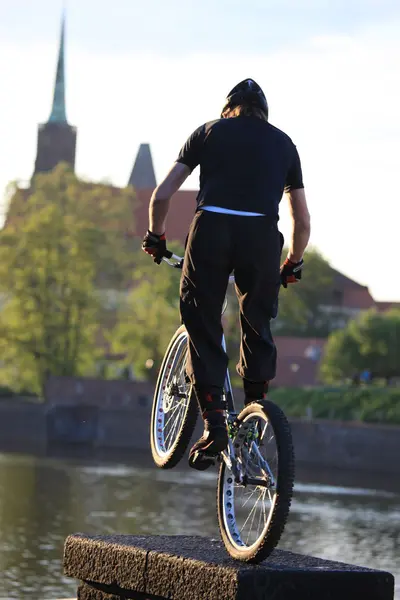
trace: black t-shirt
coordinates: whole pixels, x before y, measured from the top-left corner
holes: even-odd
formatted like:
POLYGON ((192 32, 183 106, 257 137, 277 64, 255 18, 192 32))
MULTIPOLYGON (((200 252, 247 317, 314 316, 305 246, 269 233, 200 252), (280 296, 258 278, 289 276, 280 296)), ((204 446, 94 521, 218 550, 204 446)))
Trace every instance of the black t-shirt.
POLYGON ((284 191, 303 188, 302 172, 299 156, 296 147, 287 135, 269 123, 256 117, 239 116, 208 122, 194 131, 180 151, 177 161, 186 165, 192 170, 200 164, 200 189, 197 197, 198 209, 206 205, 235 210, 261 213, 278 220, 279 203, 284 191))

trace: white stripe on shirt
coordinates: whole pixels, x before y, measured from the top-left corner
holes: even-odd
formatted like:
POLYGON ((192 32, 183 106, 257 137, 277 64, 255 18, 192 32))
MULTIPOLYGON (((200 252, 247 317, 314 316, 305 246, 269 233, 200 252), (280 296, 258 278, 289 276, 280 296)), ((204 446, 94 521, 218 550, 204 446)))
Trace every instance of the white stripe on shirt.
POLYGON ((205 205, 207 206, 201 206, 200 209, 212 212, 242 216, 266 216, 263 214, 254 212, 238 211, 224 208, 215 206, 209 206, 205 205))

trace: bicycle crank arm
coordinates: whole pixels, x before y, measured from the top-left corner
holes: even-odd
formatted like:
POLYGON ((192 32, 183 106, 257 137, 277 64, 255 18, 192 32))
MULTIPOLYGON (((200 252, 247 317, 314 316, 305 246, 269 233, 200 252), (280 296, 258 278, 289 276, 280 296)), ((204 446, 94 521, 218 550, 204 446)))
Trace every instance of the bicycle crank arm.
POLYGON ((249 477, 245 476, 243 479, 243 486, 252 485, 269 489, 275 486, 274 482, 265 479, 254 477, 249 477))
POLYGON ((212 466, 215 466, 217 458, 216 456, 208 455, 201 451, 197 451, 189 457, 189 464, 191 467, 201 471, 205 470, 212 466))

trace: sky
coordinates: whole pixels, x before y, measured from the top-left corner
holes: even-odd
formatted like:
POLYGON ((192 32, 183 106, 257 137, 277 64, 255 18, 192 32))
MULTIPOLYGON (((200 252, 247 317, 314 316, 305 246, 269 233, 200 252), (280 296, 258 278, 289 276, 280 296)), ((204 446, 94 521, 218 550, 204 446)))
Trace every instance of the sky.
MULTIPOLYGON (((121 186, 126 184, 140 143, 150 143, 158 181, 166 174, 189 134, 202 123, 218 117, 227 92, 242 79, 252 77, 264 88, 270 107, 270 121, 290 135, 298 149, 302 163, 306 191, 312 222, 311 244, 319 249, 335 268, 369 288, 375 300, 400 300, 400 278, 397 272, 399 237, 400 200, 396 177, 400 174, 400 2, 396 0, 200 0, 41 0, 0 0, 0 192, 4 192, 0 221, 6 209, 8 181, 27 181, 31 177, 36 151, 37 125, 48 120, 51 106, 62 10, 66 10, 66 85, 67 119, 78 128, 76 173, 92 180, 106 180, 121 186)), ((282 199, 280 228, 287 238, 291 230, 286 199, 282 199)), ((183 186, 189 189, 198 188, 198 169, 183 186)))

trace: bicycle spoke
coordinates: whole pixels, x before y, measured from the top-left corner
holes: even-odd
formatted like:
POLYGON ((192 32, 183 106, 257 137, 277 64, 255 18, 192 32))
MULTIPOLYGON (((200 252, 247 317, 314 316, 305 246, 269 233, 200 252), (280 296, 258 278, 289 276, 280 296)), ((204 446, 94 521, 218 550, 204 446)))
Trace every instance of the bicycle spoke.
MULTIPOLYGON (((252 516, 252 522, 250 523, 253 523, 254 519, 254 511, 256 510, 257 502, 256 500, 250 512, 241 529, 240 528, 240 532, 242 532, 247 523, 251 516, 252 516)), ((246 544, 248 540, 248 538, 247 537, 246 544)), ((257 488, 254 489, 257 490, 257 488)))
POLYGON ((270 423, 266 422, 265 425, 265 426, 260 437, 261 441, 262 440, 268 427, 268 424, 270 423))
POLYGON ((173 433, 175 434, 178 428, 178 424, 180 428, 182 419, 186 406, 183 402, 182 402, 178 404, 178 412, 173 428, 173 433))
POLYGON ((165 444, 173 433, 175 433, 179 422, 180 422, 179 416, 180 416, 182 412, 181 409, 181 403, 178 403, 174 409, 175 412, 177 412, 177 417, 179 418, 176 418, 174 423, 170 430, 165 439, 165 444))
POLYGON ((246 540, 246 544, 248 544, 252 529, 253 524, 254 522, 255 516, 257 512, 257 501, 256 501, 253 513, 253 515, 250 526, 248 534, 246 540))
MULTIPOLYGON (((264 501, 262 506, 263 506, 264 519, 266 523, 267 521, 267 517, 265 503, 264 501)), ((264 497, 265 499, 265 494, 264 497)))
POLYGON ((169 410, 167 414, 169 415, 167 422, 164 425, 164 429, 168 428, 167 427, 167 426, 173 417, 175 412, 178 410, 180 403, 177 403, 174 407, 169 410))
POLYGON ((179 378, 183 381, 184 384, 186 384, 185 378, 186 360, 186 353, 182 358, 182 365, 180 368, 179 374, 179 378))
MULTIPOLYGON (((242 531, 247 523, 249 519, 252 515, 255 507, 256 505, 256 503, 254 503, 252 508, 251 508, 250 512, 245 521, 240 531, 242 531)), ((255 488, 254 491, 255 493, 257 490, 257 488, 255 488)))
POLYGON ((256 491, 257 489, 258 488, 253 488, 255 489, 251 492, 249 492, 249 495, 244 503, 241 508, 244 508, 248 502, 252 497, 256 491))
POLYGON ((265 502, 264 503, 265 496, 265 492, 263 491, 261 503, 260 515, 259 518, 257 532, 257 538, 259 537, 260 533, 261 520, 263 515, 263 509, 265 502))

